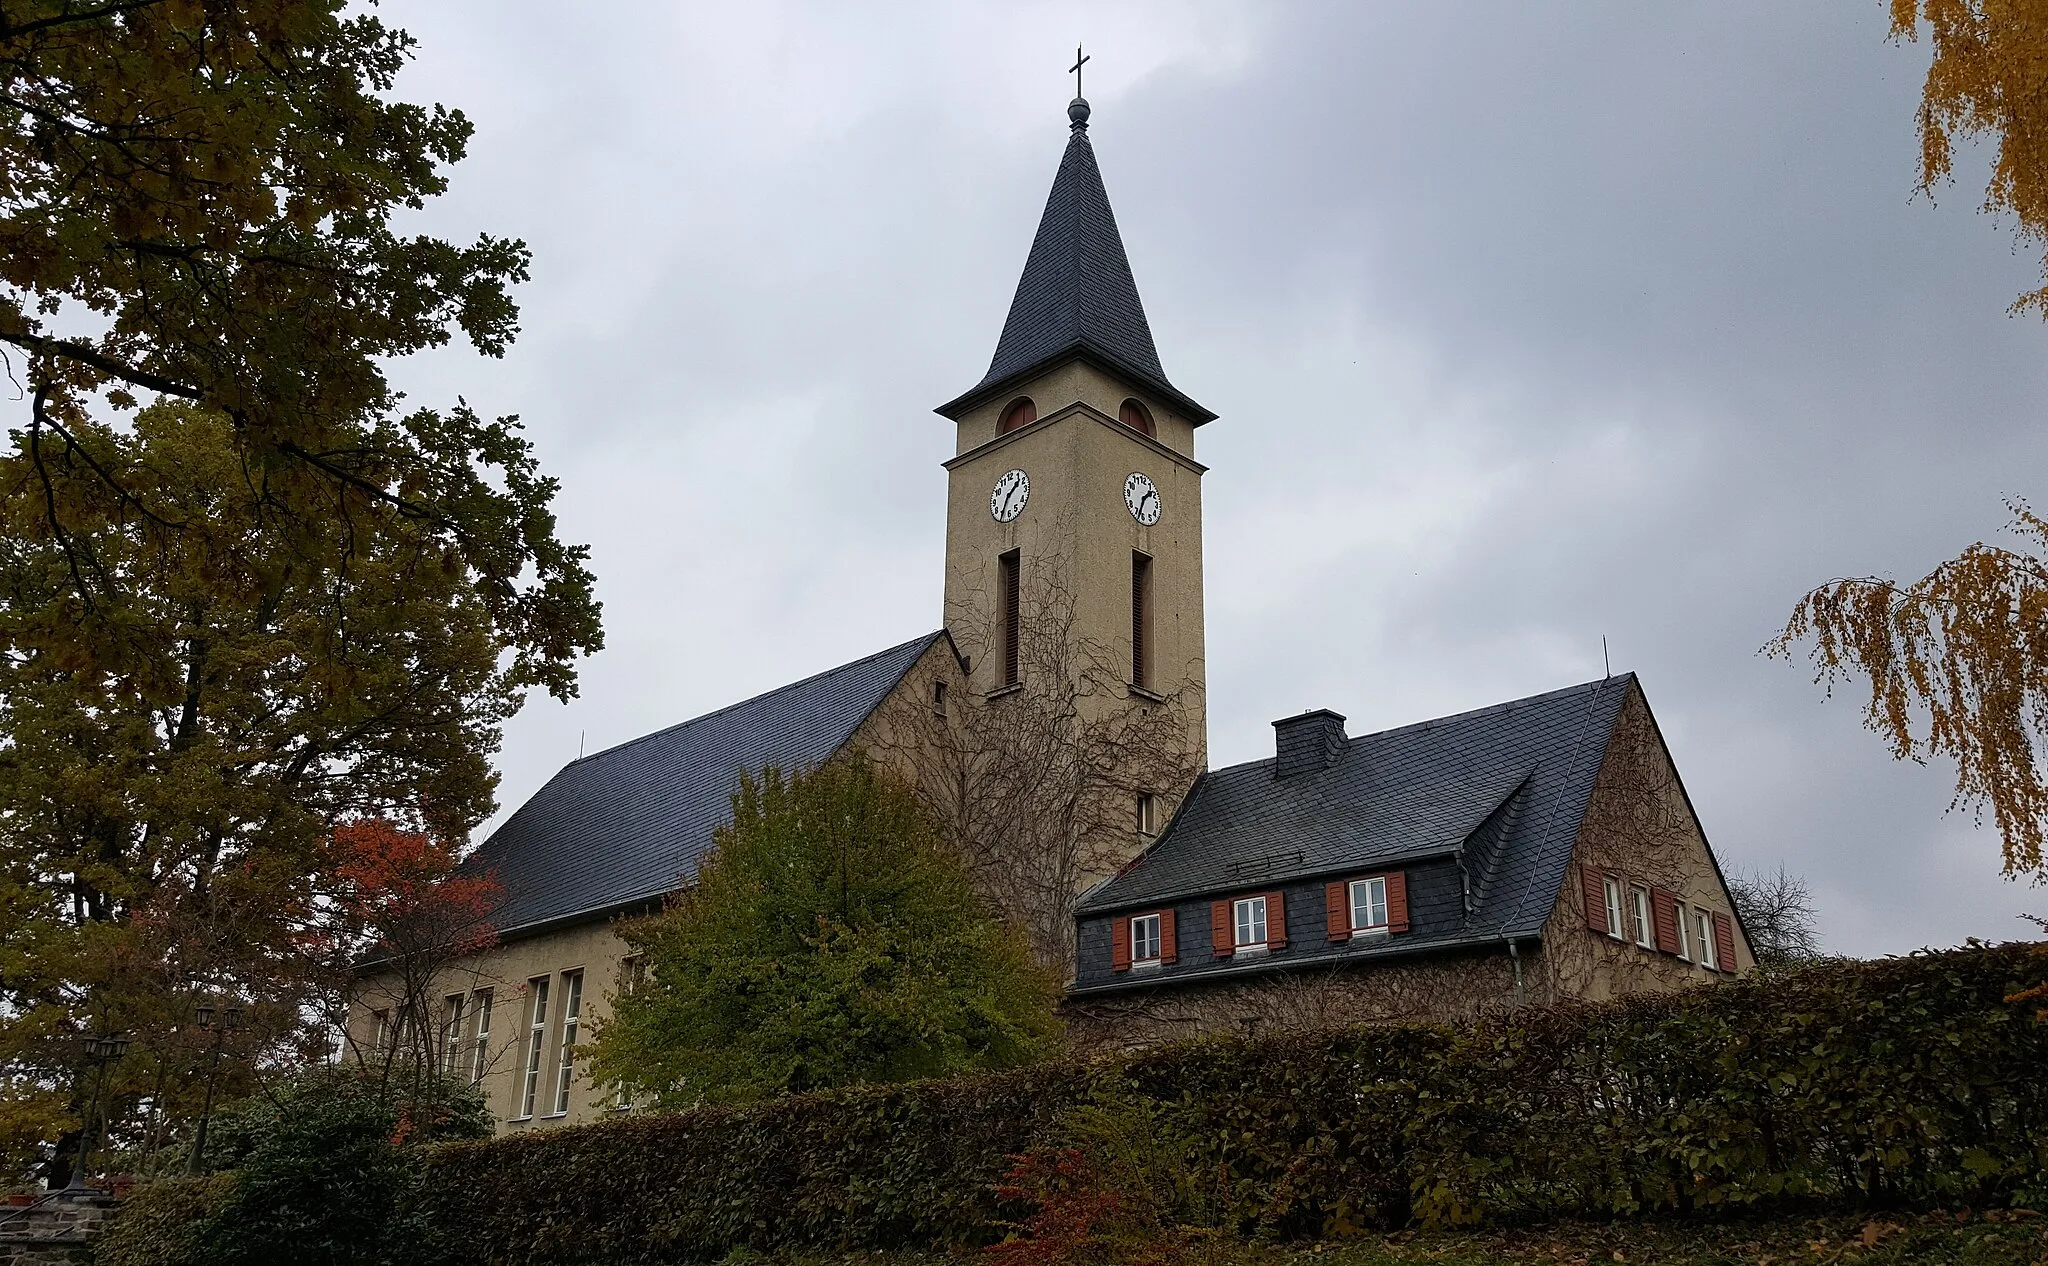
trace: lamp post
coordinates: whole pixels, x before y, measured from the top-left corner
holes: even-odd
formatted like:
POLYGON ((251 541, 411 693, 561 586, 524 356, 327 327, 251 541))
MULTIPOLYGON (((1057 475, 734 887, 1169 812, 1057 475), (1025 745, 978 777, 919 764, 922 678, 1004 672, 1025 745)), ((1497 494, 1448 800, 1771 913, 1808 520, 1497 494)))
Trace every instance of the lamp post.
POLYGON ((195 1010, 196 1027, 212 1032, 213 1042, 202 1110, 195 1133, 194 1146, 187 1165, 187 1175, 197 1175, 202 1160, 210 1115, 214 1100, 218 1070, 225 1033, 243 1027, 243 1008, 233 1005, 217 1008, 212 1003, 200 1003, 195 1010))
POLYGON ((90 1156, 95 1140, 96 1119, 109 1068, 124 1055, 130 1040, 124 1033, 86 1039, 84 1048, 87 1064, 96 1066, 97 1075, 82 1126, 78 1154, 70 1181, 64 1191, 75 1194, 86 1191, 90 1156))

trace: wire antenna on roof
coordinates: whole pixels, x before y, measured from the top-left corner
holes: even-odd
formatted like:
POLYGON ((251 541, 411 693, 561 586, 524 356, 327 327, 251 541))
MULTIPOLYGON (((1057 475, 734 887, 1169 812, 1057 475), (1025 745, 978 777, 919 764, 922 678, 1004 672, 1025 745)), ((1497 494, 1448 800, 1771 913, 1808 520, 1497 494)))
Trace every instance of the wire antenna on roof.
POLYGON ((1602 643, 1604 676, 1611 679, 1611 664, 1609 657, 1607 638, 1604 632, 1601 638, 1602 643))

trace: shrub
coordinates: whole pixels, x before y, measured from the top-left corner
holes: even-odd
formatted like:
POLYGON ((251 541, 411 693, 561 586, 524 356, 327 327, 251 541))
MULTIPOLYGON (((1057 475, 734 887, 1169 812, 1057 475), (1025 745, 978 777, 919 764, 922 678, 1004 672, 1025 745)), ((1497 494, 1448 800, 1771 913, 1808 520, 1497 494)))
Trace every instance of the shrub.
POLYGON ((235 1180, 229 1173, 195 1179, 169 1178, 146 1183, 134 1189, 121 1204, 119 1214, 93 1245, 93 1266, 186 1266, 207 1260, 203 1233, 211 1220, 225 1207, 233 1195, 235 1180))
POLYGON ((484 1138, 490 1129, 478 1095, 466 1089, 428 1096, 434 1108, 419 1118, 395 1104, 392 1088, 380 1079, 332 1068, 311 1071, 270 1098, 252 1100, 223 1114, 219 1148, 208 1153, 234 1167, 201 1180, 172 1180, 148 1184, 133 1194, 95 1254, 102 1266, 260 1266, 286 1262, 309 1265, 408 1266, 437 1260, 435 1230, 417 1215, 420 1141, 484 1138))
POLYGON ((1083 1165, 1045 1180, 1106 1183, 1115 1208, 1081 1201, 1071 1209, 1103 1225, 1150 1202, 1177 1218, 1218 1220, 1225 1231, 1287 1237, 1428 1222, 1495 1222, 1808 1201, 1853 1205, 2031 1202, 2048 1193, 2048 1031, 2009 996, 2039 974, 2031 946, 2009 946, 1813 968, 1598 1006, 1527 1010, 1464 1028, 1382 1027, 1163 1047, 1120 1062, 1048 1065, 1007 1074, 846 1091, 547 1131, 431 1150, 423 1215, 476 1260, 521 1264, 713 1261, 730 1251, 850 1250, 983 1244, 1031 1221, 1035 1201, 996 1191, 1036 1149, 1077 1149, 1083 1165), (1186 1180, 1160 1182, 1161 1148, 1133 1147, 1138 1137, 1160 1139, 1186 1180))

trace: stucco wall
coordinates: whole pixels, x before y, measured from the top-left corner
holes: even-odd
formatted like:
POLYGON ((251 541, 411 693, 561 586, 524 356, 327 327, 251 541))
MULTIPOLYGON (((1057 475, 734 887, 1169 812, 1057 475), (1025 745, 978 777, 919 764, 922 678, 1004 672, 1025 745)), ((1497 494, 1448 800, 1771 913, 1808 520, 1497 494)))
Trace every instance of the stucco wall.
MULTIPOLYGON (((427 995, 438 1031, 447 996, 461 993, 466 1002, 462 1036, 453 1065, 466 1077, 477 1073, 475 999, 479 991, 490 990, 492 1002, 490 1028, 478 1079, 492 1116, 502 1132, 536 1125, 593 1120, 615 1110, 611 1088, 592 1084, 577 1061, 572 1060, 569 1110, 564 1114, 554 1111, 561 1062, 566 974, 583 972, 578 1041, 587 1043, 619 987, 626 947, 607 918, 500 944, 441 971, 427 995), (524 1089, 533 1007, 532 981, 544 977, 551 983, 534 1112, 524 1113, 524 1089)), ((348 1039, 353 1058, 377 1058, 372 1046, 373 1012, 380 1008, 395 1012, 399 1008, 398 985, 386 974, 361 980, 351 1011, 348 1039)), ((424 1037, 436 1059, 443 1053, 439 1031, 424 1037)))
MULTIPOLYGON (((1115 421, 1127 387, 1076 361, 1023 385, 1016 394, 1030 394, 1040 409, 1037 423, 998 438, 993 417, 1007 400, 970 413, 960 425, 961 455, 949 462, 944 622, 971 661, 974 689, 984 695, 1003 688, 1003 666, 996 641, 1001 555, 1018 550, 1027 620, 1033 604, 1056 592, 1072 600, 1077 644, 1095 652, 1128 683, 1132 656, 1132 556, 1135 551, 1152 559, 1152 691, 1176 699, 1177 706, 1160 714, 1181 727, 1199 765, 1206 759, 1205 662, 1201 525, 1201 466, 1192 459, 1193 429, 1151 402, 1160 437, 1155 441, 1115 421), (997 480, 1010 469, 1023 469, 1031 479, 1028 503, 1015 521, 998 524, 990 513, 989 497, 997 480), (1131 473, 1147 474, 1158 489, 1162 511, 1154 525, 1139 524, 1124 505, 1124 482, 1131 473)), ((1114 707, 1145 707, 1146 699, 1134 693, 1114 700, 1114 707)))

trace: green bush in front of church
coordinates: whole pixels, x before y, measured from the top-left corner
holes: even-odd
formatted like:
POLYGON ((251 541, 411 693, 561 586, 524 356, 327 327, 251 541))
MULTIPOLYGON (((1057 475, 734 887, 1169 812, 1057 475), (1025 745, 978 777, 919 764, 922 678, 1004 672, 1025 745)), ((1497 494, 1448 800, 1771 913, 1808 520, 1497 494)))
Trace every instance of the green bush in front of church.
POLYGON ((840 1086, 897 1082, 1022 1065, 1050 1054, 1057 1044, 1057 982, 1032 960, 1021 933, 977 894, 961 861, 947 848, 943 830, 908 789, 864 760, 848 759, 789 776, 772 769, 744 781, 734 799, 734 821, 719 831, 694 887, 658 915, 629 924, 622 931, 641 958, 641 977, 596 1030, 592 1076, 627 1087, 637 1100, 667 1107, 742 1101, 840 1086))

